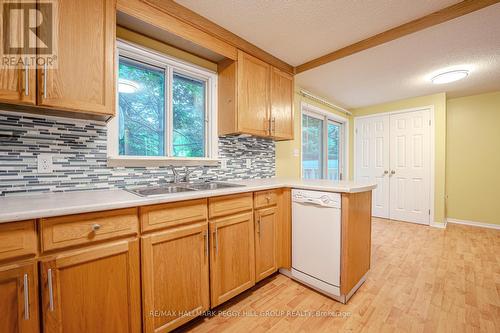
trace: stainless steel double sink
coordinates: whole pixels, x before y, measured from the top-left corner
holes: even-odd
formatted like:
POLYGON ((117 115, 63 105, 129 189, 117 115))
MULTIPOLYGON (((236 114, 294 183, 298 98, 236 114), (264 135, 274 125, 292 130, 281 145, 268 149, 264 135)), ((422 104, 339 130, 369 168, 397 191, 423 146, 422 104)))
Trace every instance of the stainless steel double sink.
POLYGON ((168 194, 187 192, 192 191, 211 190, 215 190, 229 188, 239 187, 243 187, 246 185, 241 185, 229 183, 219 182, 207 182, 203 183, 172 183, 163 185, 155 186, 149 186, 134 188, 125 189, 134 194, 144 197, 160 196, 168 194))

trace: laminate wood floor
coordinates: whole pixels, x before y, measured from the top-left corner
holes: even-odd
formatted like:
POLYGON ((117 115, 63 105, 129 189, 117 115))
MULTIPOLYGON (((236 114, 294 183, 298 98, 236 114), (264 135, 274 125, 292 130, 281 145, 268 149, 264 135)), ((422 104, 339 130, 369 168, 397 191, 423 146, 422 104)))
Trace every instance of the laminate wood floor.
POLYGON ((444 230, 431 227, 374 218, 372 234, 372 266, 366 281, 346 305, 334 301, 280 274, 275 275, 263 281, 250 290, 218 308, 219 313, 210 317, 199 318, 178 331, 202 332, 399 332, 500 332, 500 231, 451 224, 444 230))

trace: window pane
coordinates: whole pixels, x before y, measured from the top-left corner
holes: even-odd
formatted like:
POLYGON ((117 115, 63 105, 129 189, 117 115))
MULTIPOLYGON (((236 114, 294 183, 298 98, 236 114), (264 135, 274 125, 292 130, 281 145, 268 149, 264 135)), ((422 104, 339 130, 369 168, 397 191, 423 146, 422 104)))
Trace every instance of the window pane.
POLYGON ((205 86, 205 82, 191 78, 178 74, 174 74, 173 79, 173 156, 180 157, 205 157, 205 111, 206 105, 205 86))
POLYGON ((328 167, 327 178, 333 180, 340 180, 340 172, 339 168, 340 164, 340 145, 341 125, 333 122, 328 122, 328 167))
POLYGON ((161 156, 165 155, 165 93, 164 89, 165 83, 165 75, 163 69, 150 66, 121 57, 119 63, 119 78, 118 82, 119 100, 119 155, 146 156, 161 156))
POLYGON ((319 119, 305 115, 303 115, 302 122, 302 174, 304 179, 318 179, 322 178, 322 172, 323 168, 322 164, 323 158, 323 121, 319 119))

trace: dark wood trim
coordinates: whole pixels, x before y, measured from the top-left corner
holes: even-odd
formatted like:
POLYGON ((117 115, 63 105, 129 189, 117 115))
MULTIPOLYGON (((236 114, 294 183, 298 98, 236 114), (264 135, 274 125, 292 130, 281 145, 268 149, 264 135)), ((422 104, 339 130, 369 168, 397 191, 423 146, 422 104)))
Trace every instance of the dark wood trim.
POLYGON ((439 24, 456 18, 500 2, 500 0, 466 0, 456 4, 437 11, 430 14, 391 29, 350 45, 330 53, 317 58, 295 67, 295 73, 297 74, 325 64, 348 56, 402 37, 439 24))

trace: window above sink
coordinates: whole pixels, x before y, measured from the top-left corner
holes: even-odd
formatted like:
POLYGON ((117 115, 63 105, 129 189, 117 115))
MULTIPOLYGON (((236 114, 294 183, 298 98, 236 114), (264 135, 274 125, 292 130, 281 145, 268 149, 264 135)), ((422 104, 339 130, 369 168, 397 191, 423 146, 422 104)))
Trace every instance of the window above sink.
POLYGON ((150 166, 173 165, 217 165, 217 102, 216 97, 217 73, 125 41, 118 41, 117 98, 117 116, 108 124, 108 165, 113 166, 150 166))

